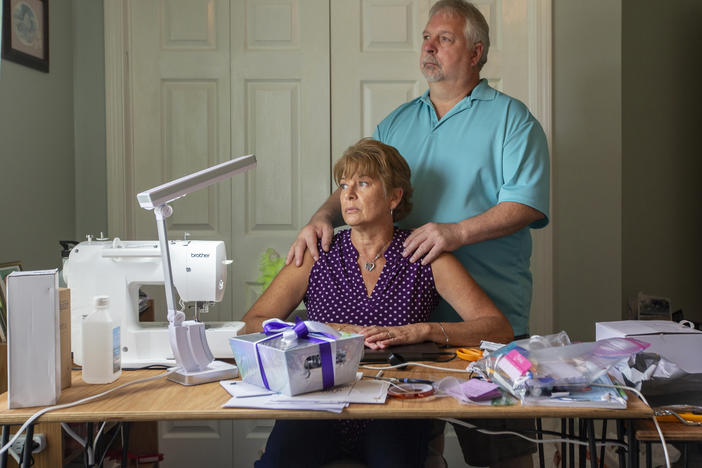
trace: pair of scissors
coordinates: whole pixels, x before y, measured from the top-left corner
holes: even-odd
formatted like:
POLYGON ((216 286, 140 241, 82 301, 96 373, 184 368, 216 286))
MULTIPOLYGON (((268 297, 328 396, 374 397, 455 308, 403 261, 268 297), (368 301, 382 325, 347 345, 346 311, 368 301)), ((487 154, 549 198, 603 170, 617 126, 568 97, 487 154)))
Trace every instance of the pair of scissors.
POLYGON ((456 348, 456 355, 461 359, 471 362, 477 361, 483 357, 483 351, 479 348, 456 348))

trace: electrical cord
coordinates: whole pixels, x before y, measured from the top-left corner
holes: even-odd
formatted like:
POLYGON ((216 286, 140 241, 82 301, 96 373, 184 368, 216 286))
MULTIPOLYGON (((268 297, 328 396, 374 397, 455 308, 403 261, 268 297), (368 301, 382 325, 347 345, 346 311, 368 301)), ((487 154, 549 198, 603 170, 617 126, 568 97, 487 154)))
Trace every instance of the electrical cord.
POLYGON ((472 372, 465 369, 454 369, 436 366, 426 364, 418 362, 405 362, 399 364, 386 366, 382 367, 363 365, 359 365, 360 368, 368 369, 373 370, 385 370, 404 367, 410 365, 450 372, 468 373, 472 372))
MULTIPOLYGON (((461 420, 453 418, 439 418, 445 421, 479 431, 479 432, 491 435, 514 435, 534 443, 567 443, 588 446, 589 442, 569 438, 563 439, 535 439, 514 431, 493 431, 481 428, 461 420)), ((621 389, 630 391, 635 394, 643 401, 645 405, 651 408, 649 403, 639 390, 632 387, 618 385, 596 384, 590 384, 593 386, 605 387, 621 389)), ((664 436, 655 415, 652 418, 659 435, 663 449, 667 468, 671 468, 670 460, 664 436)), ((606 440, 604 441, 595 441, 596 446, 610 445, 631 449, 627 445, 617 441, 606 440)))
POLYGON ((111 429, 113 432, 112 436, 102 452, 99 462, 95 465, 98 467, 102 467, 106 456, 110 448, 113 444, 117 437, 117 435, 122 433, 121 425, 125 423, 119 423, 111 429))
MULTIPOLYGON (((439 418, 445 421, 471 428, 483 433, 494 435, 509 434, 518 436, 535 443, 542 443, 551 442, 560 443, 564 442, 579 445, 590 445, 586 442, 572 439, 533 439, 519 433, 510 431, 491 431, 484 429, 480 429, 475 426, 460 420, 452 418, 439 418)), ((404 367, 410 365, 452 372, 467 373, 472 373, 472 371, 465 369, 453 369, 441 367, 415 362, 406 362, 398 364, 380 367, 375 366, 359 365, 360 368, 372 370, 384 370, 404 367)), ((637 395, 647 407, 652 408, 641 392, 632 387, 618 385, 592 384, 592 386, 608 387, 628 390, 637 395)), ((664 436, 655 415, 652 419, 659 435, 663 448, 667 468, 670 468, 670 460, 664 436)), ((603 442, 595 442, 595 446, 612 445, 627 448, 625 444, 608 440, 603 442)))
POLYGON ((81 446, 85 448, 86 444, 86 440, 81 437, 66 423, 61 423, 61 426, 64 431, 81 445, 81 446))
MULTIPOLYGON (((111 389, 96 395, 90 396, 74 402, 43 408, 32 415, 19 429, 6 445, 0 448, 0 454, 6 452, 23 432, 25 431, 27 427, 40 417, 48 412, 80 405, 104 396, 115 391, 134 384, 155 380, 165 377, 176 371, 178 368, 172 368, 166 372, 153 376, 140 379, 120 385, 111 389)), ((85 442, 81 445, 85 446, 85 442)))
MULTIPOLYGON (((665 439, 659 424, 656 417, 655 412, 652 419, 660 438, 664 454, 666 465, 667 468, 671 468, 669 454, 667 448, 665 439)), ((635 394, 643 401, 645 405, 652 409, 653 409, 641 392, 635 388, 627 386, 618 385, 598 384, 592 384, 592 386, 607 387, 611 388, 622 389, 630 391, 635 394)))
MULTIPOLYGON (((570 438, 546 439, 537 439, 529 437, 521 433, 510 431, 494 431, 480 428, 476 426, 461 420, 453 418, 439 418, 439 419, 471 429, 475 429, 479 432, 490 435, 514 435, 522 438, 526 440, 537 444, 554 443, 569 443, 577 445, 589 446, 589 442, 570 438)), ((627 448, 626 444, 616 441, 606 440, 608 441, 596 441, 595 446, 610 445, 627 448)))

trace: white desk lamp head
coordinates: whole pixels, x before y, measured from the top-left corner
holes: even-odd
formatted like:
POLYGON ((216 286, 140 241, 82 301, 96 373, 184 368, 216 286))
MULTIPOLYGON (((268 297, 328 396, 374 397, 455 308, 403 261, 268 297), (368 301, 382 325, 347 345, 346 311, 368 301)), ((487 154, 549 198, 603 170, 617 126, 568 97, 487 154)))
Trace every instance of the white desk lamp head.
MULTIPOLYGON (((137 199, 142 208, 153 210, 156 218, 163 269, 168 314, 170 343, 179 369, 175 374, 173 379, 182 383, 191 375, 197 375, 197 382, 201 383, 210 376, 214 380, 222 379, 222 370, 230 365, 219 362, 215 362, 206 340, 204 324, 196 321, 185 321, 185 314, 175 308, 174 286, 165 220, 172 215, 173 210, 168 203, 200 189, 229 178, 238 173, 244 172, 256 166, 256 157, 252 154, 225 162, 166 183, 138 194, 137 199)), ((195 297, 202 298, 198 285, 194 285, 195 297)), ((180 289, 182 299, 186 300, 188 288, 180 289)), ((224 285, 218 297, 221 301, 224 285)))

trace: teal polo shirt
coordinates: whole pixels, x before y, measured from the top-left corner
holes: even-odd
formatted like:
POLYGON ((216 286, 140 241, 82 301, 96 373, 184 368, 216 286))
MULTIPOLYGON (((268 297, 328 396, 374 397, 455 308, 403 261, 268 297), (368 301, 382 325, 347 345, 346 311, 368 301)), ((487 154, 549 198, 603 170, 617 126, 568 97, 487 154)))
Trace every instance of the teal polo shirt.
MULTIPOLYGON (((428 92, 396 109, 378 125, 373 137, 398 149, 412 169, 413 210, 399 225, 404 228, 414 228, 429 222, 454 223, 480 214, 499 203, 507 201, 525 204, 543 213, 546 217, 511 235, 462 247, 453 253, 511 322, 515 335, 527 334, 532 290, 530 259, 532 250, 530 228, 542 228, 548 224, 549 200, 549 156, 546 138, 542 128, 523 103, 491 88, 483 78, 470 94, 454 106, 442 119, 438 120, 428 92)), ((461 320, 443 300, 434 316, 436 320, 461 320)))

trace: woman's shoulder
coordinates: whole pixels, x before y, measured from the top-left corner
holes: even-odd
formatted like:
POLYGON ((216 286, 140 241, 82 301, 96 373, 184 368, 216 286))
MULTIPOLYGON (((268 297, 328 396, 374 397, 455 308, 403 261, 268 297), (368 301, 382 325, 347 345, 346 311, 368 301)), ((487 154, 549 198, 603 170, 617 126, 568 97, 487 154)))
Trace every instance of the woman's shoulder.
POLYGON ((423 256, 418 259, 414 262, 410 262, 411 255, 403 258, 402 253, 404 250, 403 242, 409 237, 413 230, 396 228, 392 244, 391 245, 392 253, 389 255, 392 257, 403 266, 403 270, 407 272, 413 271, 420 272, 425 275, 432 276, 432 268, 431 264, 422 265, 423 256))
POLYGON ((320 256, 320 260, 324 259, 328 260, 334 258, 343 256, 348 249, 348 245, 350 244, 350 229, 341 229, 334 234, 331 241, 329 250, 325 252, 322 248, 322 240, 317 238, 317 246, 320 256))

